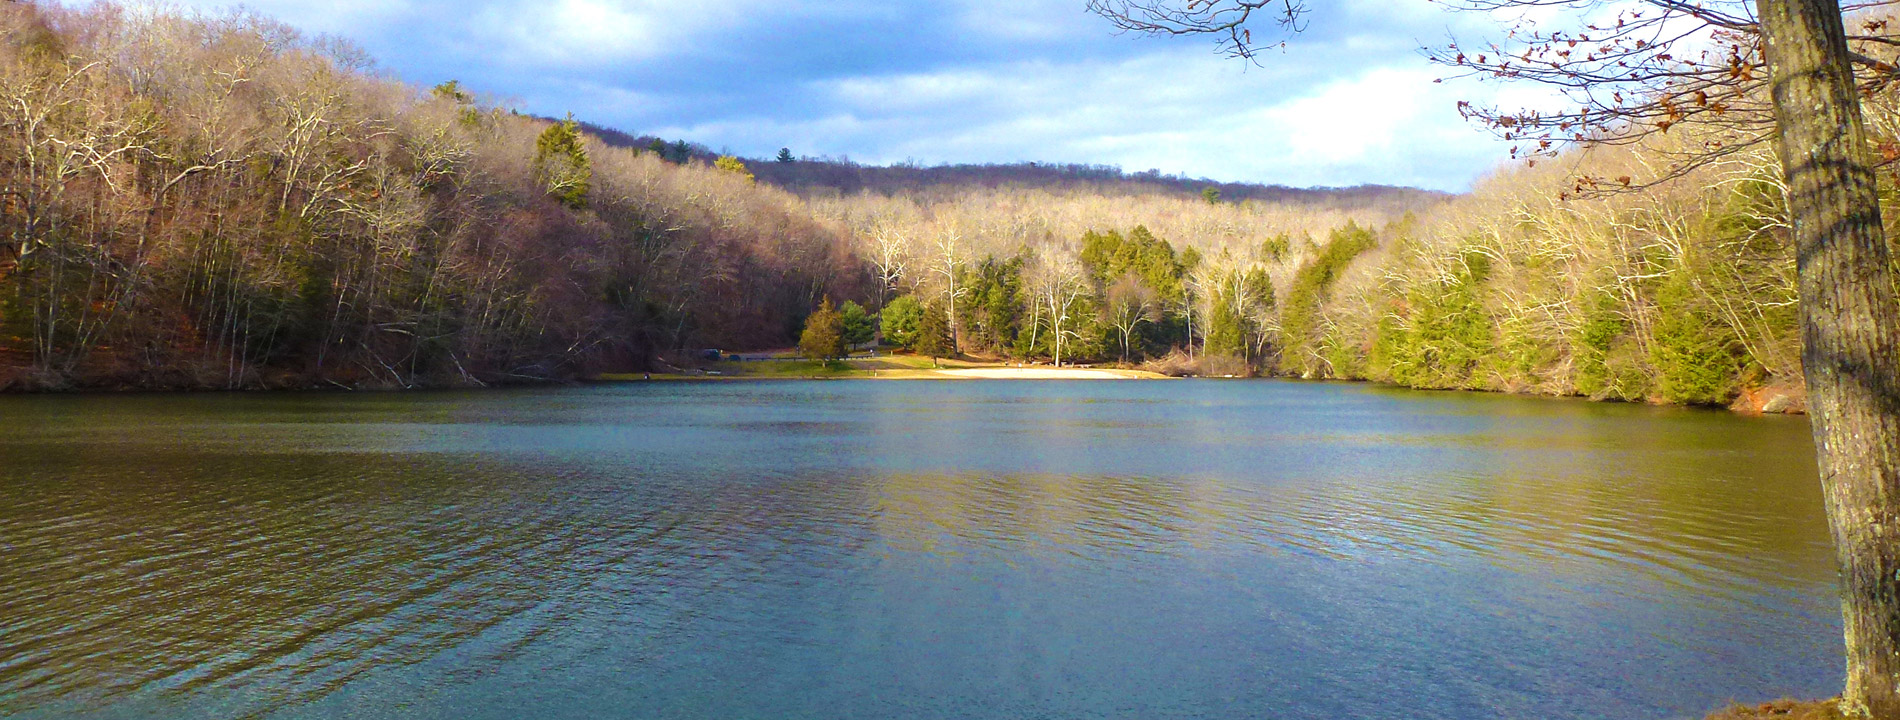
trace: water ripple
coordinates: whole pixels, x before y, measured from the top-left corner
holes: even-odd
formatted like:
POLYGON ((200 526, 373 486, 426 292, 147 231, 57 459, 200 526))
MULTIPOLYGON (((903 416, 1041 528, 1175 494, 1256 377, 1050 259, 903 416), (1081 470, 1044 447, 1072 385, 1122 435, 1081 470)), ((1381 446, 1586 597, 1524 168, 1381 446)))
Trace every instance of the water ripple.
POLYGON ((1 400, 22 429, 0 443, 0 717, 598 717, 603 715, 828 717, 1253 716, 1287 711, 1291 717, 1657 716, 1833 683, 1832 568, 1803 432, 1724 416, 1407 396, 1271 384, 978 385, 948 395, 936 385, 766 385, 386 397, 326 396, 1 400), (1654 672, 1629 676, 1638 657, 1654 672))

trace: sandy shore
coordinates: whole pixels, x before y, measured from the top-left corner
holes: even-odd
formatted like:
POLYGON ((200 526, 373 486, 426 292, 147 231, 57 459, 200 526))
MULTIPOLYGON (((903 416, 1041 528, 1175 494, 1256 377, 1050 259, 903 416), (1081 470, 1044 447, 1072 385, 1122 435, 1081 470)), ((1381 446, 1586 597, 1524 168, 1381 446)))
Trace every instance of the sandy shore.
POLYGON ((1093 380, 1170 379, 1164 375, 1138 370, 1039 366, 1035 365, 1015 366, 983 361, 945 359, 938 361, 912 355, 863 356, 826 364, 788 359, 782 353, 758 353, 773 359, 715 363, 703 368, 651 374, 602 374, 598 379, 608 381, 704 379, 851 379, 928 380, 1093 380))
POLYGON ((934 370, 936 374, 948 377, 971 379, 1013 379, 1036 380, 1054 379, 1069 380, 1119 380, 1161 376, 1137 371, 1120 371, 1089 369, 1030 367, 986 367, 934 370))

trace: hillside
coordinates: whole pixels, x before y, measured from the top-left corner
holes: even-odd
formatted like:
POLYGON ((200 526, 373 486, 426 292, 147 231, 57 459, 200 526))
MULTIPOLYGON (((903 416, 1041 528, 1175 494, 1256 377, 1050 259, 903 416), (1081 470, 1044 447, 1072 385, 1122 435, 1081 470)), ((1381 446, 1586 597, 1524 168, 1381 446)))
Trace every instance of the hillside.
MULTIPOLYGON (((1229 182, 1161 174, 1153 170, 1128 174, 1117 166, 1028 162, 1008 164, 965 164, 926 166, 913 164, 864 165, 845 159, 802 157, 786 162, 773 159, 742 158, 758 180, 806 196, 868 192, 886 195, 933 195, 976 189, 1013 189, 1095 194, 1114 197, 1148 195, 1201 199, 1204 189, 1215 188, 1224 202, 1250 201, 1350 210, 1396 206, 1418 209, 1453 198, 1451 194, 1414 188, 1373 185, 1333 188, 1296 188, 1288 186, 1229 182)), ((702 145, 625 132, 583 121, 582 127, 608 145, 650 151, 657 142, 674 161, 713 162, 719 155, 702 145)))
POLYGON ((340 387, 410 387, 552 380, 644 366, 654 355, 693 345, 766 346, 784 343, 820 296, 863 296, 868 276, 841 229, 814 216, 799 198, 702 165, 681 165, 602 144, 567 126, 480 104, 452 82, 430 90, 392 82, 366 65, 359 52, 248 13, 208 17, 171 10, 130 12, 105 2, 84 9, 5 2, 0 11, 0 188, 11 198, 0 220, 0 389, 340 387))

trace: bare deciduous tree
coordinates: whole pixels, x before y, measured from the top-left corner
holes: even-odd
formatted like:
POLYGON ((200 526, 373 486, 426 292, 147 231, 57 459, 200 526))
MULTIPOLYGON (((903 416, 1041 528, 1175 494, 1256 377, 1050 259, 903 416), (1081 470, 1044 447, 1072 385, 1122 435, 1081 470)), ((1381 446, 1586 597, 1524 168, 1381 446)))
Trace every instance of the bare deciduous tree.
POLYGON ((1104 294, 1105 319, 1115 328, 1121 339, 1121 363, 1129 362, 1133 335, 1142 323, 1157 321, 1160 310, 1157 293, 1133 273, 1127 273, 1110 284, 1104 294))
POLYGON ((1036 300, 1038 329, 1042 321, 1041 315, 1045 311, 1053 360, 1057 367, 1061 367, 1065 342, 1077 336, 1074 326, 1078 306, 1088 293, 1088 284, 1086 272, 1072 250, 1053 240, 1046 240, 1033 245, 1025 281, 1036 300))

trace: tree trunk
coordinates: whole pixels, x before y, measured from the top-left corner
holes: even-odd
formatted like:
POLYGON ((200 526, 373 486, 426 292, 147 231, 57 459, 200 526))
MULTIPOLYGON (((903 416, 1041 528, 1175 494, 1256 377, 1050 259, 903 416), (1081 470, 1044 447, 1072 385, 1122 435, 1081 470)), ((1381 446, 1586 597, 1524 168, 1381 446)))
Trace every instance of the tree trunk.
POLYGON ((960 345, 958 335, 958 324, 954 273, 952 273, 951 288, 948 304, 949 335, 952 342, 951 347, 953 353, 960 353, 960 345))
POLYGON ((1193 302, 1192 295, 1188 293, 1186 304, 1186 332, 1187 354, 1190 361, 1194 360, 1195 354, 1194 343, 1192 306, 1193 302))
POLYGON ((1900 303, 1876 197, 1876 182, 1848 56, 1838 0, 1757 0, 1780 132, 1778 149, 1787 181, 1798 259, 1803 360, 1820 471, 1839 563, 1845 625, 1847 674, 1843 706, 1850 715, 1900 720, 1900 569, 1900 303))

